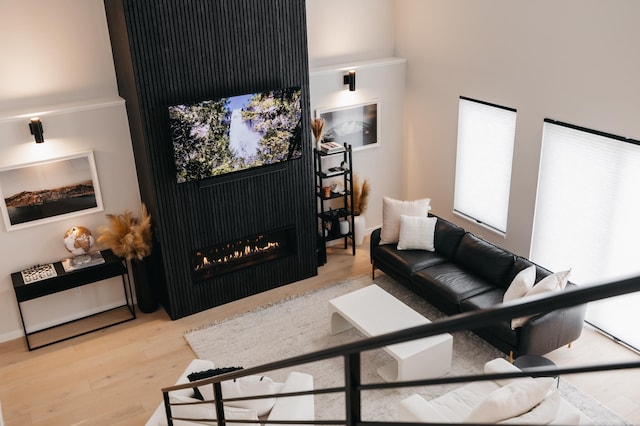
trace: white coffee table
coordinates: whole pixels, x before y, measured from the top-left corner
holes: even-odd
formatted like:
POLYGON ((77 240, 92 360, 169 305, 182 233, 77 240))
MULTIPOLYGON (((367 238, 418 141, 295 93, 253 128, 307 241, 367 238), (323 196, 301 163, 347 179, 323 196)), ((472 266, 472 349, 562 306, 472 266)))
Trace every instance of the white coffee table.
MULTIPOLYGON (((366 336, 371 337, 430 323, 429 320, 374 284, 328 301, 332 335, 354 327, 366 336)), ((391 345, 384 348, 394 359, 393 363, 378 368, 378 374, 388 382, 423 379, 441 376, 451 369, 453 337, 449 334, 442 334, 412 341, 391 345)))

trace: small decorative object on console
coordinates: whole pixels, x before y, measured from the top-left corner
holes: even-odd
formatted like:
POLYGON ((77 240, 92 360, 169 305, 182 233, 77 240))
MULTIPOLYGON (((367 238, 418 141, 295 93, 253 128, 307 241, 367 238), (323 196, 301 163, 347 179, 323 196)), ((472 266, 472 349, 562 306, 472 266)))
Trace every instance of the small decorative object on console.
POLYGON ((76 266, 90 261, 92 257, 87 255, 91 250, 95 242, 95 240, 91 232, 88 228, 81 226, 75 226, 64 233, 63 241, 66 249, 75 256, 72 261, 76 266))
POLYGON ((21 271, 22 276, 24 284, 28 284, 46 279, 57 276, 57 273, 53 264, 49 263, 49 264, 34 265, 34 266, 21 271))

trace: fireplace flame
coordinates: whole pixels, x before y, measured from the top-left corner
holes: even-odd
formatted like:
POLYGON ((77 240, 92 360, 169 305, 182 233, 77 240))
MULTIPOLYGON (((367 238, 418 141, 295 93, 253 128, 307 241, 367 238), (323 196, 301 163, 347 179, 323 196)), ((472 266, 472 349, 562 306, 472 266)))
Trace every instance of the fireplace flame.
POLYGON ((268 242, 265 244, 258 244, 261 238, 257 238, 255 243, 248 242, 241 248, 234 250, 233 251, 232 244, 227 244, 224 251, 217 257, 210 259, 211 255, 216 256, 216 253, 210 253, 209 256, 205 256, 200 252, 196 253, 197 257, 202 257, 201 262, 195 266, 195 271, 199 271, 217 265, 238 261, 242 259, 277 249, 281 246, 278 242, 268 242))

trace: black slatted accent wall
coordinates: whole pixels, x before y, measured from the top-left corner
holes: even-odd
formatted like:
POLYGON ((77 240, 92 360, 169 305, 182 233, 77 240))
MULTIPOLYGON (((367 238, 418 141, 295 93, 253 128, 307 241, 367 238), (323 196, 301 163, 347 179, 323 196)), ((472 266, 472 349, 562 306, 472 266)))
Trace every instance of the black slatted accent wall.
POLYGON ((313 183, 306 36, 305 0, 105 0, 105 4, 120 93, 126 99, 142 198, 150 208, 155 228, 156 249, 148 261, 154 271, 163 272, 152 284, 169 314, 174 319, 253 294, 313 276, 317 271, 313 183), (271 167, 256 175, 241 175, 206 187, 196 182, 177 184, 168 124, 167 105, 196 101, 298 85, 303 90, 303 158, 285 163, 283 168, 271 167), (203 282, 193 282, 190 255, 193 250, 291 225, 296 227, 297 255, 251 267, 203 282))

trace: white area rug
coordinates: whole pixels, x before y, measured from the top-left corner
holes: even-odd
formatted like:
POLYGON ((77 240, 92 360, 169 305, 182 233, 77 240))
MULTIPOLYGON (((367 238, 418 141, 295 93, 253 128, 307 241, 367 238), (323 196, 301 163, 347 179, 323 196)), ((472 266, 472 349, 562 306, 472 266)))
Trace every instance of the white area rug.
MULTIPOLYGON (((185 338, 198 358, 212 360, 217 367, 241 366, 247 368, 362 339, 362 335, 354 329, 331 336, 327 306, 328 300, 366 286, 375 283, 429 319, 434 320, 444 315, 415 294, 387 276, 381 275, 373 281, 368 275, 338 283, 317 291, 287 300, 189 332, 185 338)), ((457 384, 367 392, 362 395, 362 412, 364 420, 395 420, 399 401, 414 393, 419 393, 427 399, 431 399, 462 385, 457 384)), ((483 365, 491 359, 505 355, 469 331, 454 333, 452 369, 449 376, 481 373, 483 365)), ((600 404, 562 379, 559 390, 565 398, 599 424, 624 424, 624 421, 600 404)), ((344 375, 341 358, 300 366, 296 369, 313 375, 316 389, 344 385, 344 375)), ((375 369, 393 359, 381 349, 364 353, 361 358, 363 383, 382 382, 375 369)), ((344 407, 342 395, 316 396, 316 415, 318 419, 344 419, 344 407)), ((277 381, 284 381, 289 370, 281 370, 268 375, 277 381)))

